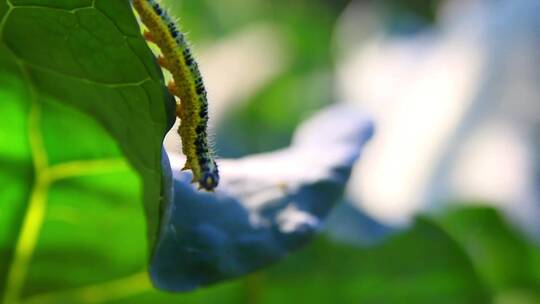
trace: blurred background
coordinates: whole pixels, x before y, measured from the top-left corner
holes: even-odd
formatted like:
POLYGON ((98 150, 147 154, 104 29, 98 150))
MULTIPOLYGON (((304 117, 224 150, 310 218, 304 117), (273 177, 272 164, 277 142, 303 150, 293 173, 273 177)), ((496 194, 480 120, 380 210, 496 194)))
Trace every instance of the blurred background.
MULTIPOLYGON (((349 195, 352 205, 381 223, 398 227, 406 226, 416 213, 437 211, 449 205, 488 205, 501 210, 507 219, 534 239, 540 234, 538 191, 537 140, 540 105, 536 99, 539 95, 536 47, 540 42, 539 4, 534 1, 480 1, 308 1, 238 1, 219 4, 207 1, 170 1, 169 6, 177 13, 195 45, 209 89, 216 147, 221 158, 232 158, 287 146, 296 124, 324 105, 339 102, 351 103, 373 116, 377 126, 377 135, 355 172, 349 195)), ((168 141, 170 150, 177 148, 174 131, 168 141)))
MULTIPOLYGON (((287 147, 297 125, 323 107, 335 103, 349 103, 374 118, 376 132, 355 169, 344 200, 329 217, 321 234, 314 242, 275 266, 250 276, 187 294, 172 295, 152 290, 144 272, 103 285, 71 290, 59 296, 56 292, 40 294, 40 286, 28 291, 28 303, 275 303, 478 303, 519 304, 540 303, 540 43, 540 0, 236 0, 163 0, 187 31, 206 82, 210 101, 210 122, 217 154, 222 158, 233 158, 287 147)), ((178 151, 178 139, 174 127, 165 144, 168 150, 178 151)), ((136 236, 126 248, 144 249, 132 244, 144 242, 142 228, 136 233, 126 228, 136 236)), ((134 251, 134 261, 142 261, 145 252, 134 251)))
MULTIPOLYGON (((170 7, 177 13, 195 45, 211 98, 211 122, 218 154, 225 159, 287 146, 295 126, 319 108, 332 103, 349 103, 370 114, 376 122, 376 133, 355 169, 345 200, 330 217, 322 240, 359 249, 358 256, 392 243, 404 233, 413 239, 380 259, 404 259, 400 255, 426 245, 416 233, 418 222, 425 218, 436 223, 458 244, 470 261, 488 295, 489 303, 540 303, 540 279, 537 244, 540 239, 540 169, 539 165, 540 97, 540 2, 533 0, 470 0, 350 1, 344 0, 292 1, 270 0, 263 1, 233 0, 227 1, 168 1, 170 7)), ((404 299, 377 297, 387 289, 376 284, 396 284, 397 275, 355 286, 359 295, 342 298, 343 303, 423 303, 421 297, 404 299), (367 295, 360 295, 367 286, 372 286, 367 295)), ((341 284, 341 273, 335 272, 320 280, 330 285, 341 284)), ((317 244, 299 255, 312 258, 327 245, 317 244)), ((263 294, 268 285, 281 284, 270 279, 257 283, 263 294)), ((342 259, 338 250, 327 250, 337 260, 342 259)), ((168 148, 175 149, 175 139, 168 138, 168 148)), ((312 274, 298 272, 299 282, 312 274)), ((438 284, 435 278, 418 284, 438 284)), ((317 297, 311 301, 324 303, 329 300, 317 297)), ((290 261, 283 269, 299 267, 290 261)), ((402 282, 404 288, 423 288, 402 282)), ((425 259, 442 258, 426 254, 425 259)), ((447 303, 467 303, 453 299, 447 303)))

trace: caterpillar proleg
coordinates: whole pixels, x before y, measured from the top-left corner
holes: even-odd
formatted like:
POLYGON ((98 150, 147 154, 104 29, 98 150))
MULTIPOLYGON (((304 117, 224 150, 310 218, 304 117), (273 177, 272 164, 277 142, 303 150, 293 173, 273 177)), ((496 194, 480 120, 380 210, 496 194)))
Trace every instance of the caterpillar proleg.
POLYGON ((212 152, 209 146, 207 133, 208 111, 207 93, 197 64, 192 55, 188 42, 175 21, 160 4, 157 0, 132 0, 132 4, 141 20, 148 30, 145 34, 145 38, 158 46, 162 54, 158 59, 158 63, 164 68, 170 71, 173 79, 168 85, 170 93, 179 98, 180 102, 177 106, 177 115, 180 119, 180 125, 178 132, 182 141, 182 150, 187 159, 183 170, 190 169, 193 173, 193 182, 198 182, 200 188, 211 191, 219 184, 219 172, 212 152))

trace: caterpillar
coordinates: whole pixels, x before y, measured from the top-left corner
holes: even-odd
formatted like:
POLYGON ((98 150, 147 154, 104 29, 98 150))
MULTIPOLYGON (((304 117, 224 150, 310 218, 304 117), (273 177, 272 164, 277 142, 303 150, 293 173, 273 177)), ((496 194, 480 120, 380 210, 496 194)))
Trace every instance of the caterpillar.
POLYGON ((177 105, 176 113, 180 120, 180 126, 178 130, 182 143, 182 151, 186 157, 186 162, 182 170, 190 170, 194 173, 192 182, 198 182, 200 188, 211 192, 216 188, 219 182, 219 173, 217 165, 209 146, 207 133, 208 113, 208 105, 207 94, 199 68, 191 52, 189 44, 177 24, 164 8, 159 4, 158 0, 132 0, 132 5, 137 12, 141 21, 148 30, 144 34, 145 39, 157 45, 163 55, 157 57, 158 64, 170 71, 173 79, 167 86, 170 93, 181 100, 177 105))

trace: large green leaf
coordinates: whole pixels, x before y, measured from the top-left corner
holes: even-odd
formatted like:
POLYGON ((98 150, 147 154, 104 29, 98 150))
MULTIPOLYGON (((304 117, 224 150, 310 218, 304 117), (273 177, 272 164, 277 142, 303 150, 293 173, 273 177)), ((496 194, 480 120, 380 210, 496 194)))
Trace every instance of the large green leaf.
MULTIPOLYGON (((157 235, 162 184, 161 167, 161 146, 164 135, 170 127, 174 106, 164 88, 161 73, 141 35, 128 1, 84 0, 0 0, 0 115, 0 243, 0 302, 13 303, 31 296, 115 280, 143 271, 147 258, 147 244, 152 246, 157 235)), ((144 274, 125 279, 133 285, 134 278, 147 287, 148 283, 144 274)))
POLYGON ((540 297, 540 250, 529 242, 517 231, 508 225, 497 211, 490 208, 477 207, 452 210, 437 219, 440 225, 462 246, 473 262, 477 272, 489 288, 491 293, 497 296, 498 303, 514 303, 518 304, 539 303, 540 297))

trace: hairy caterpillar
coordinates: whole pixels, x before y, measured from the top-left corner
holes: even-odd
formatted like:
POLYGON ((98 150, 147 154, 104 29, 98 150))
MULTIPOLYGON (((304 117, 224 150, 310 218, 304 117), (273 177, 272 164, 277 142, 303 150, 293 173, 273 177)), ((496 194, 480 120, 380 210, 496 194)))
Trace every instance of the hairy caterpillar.
POLYGON ((193 182, 199 182, 199 188, 211 191, 219 184, 219 172, 207 139, 208 106, 207 95, 198 66, 191 53, 188 42, 176 23, 160 5, 157 0, 132 0, 132 3, 142 22, 148 29, 144 37, 158 46, 162 53, 158 58, 158 63, 164 68, 171 72, 173 79, 168 85, 169 91, 181 100, 177 107, 177 114, 181 122, 178 131, 182 141, 182 149, 187 158, 185 166, 182 170, 191 169, 193 173, 193 182))

